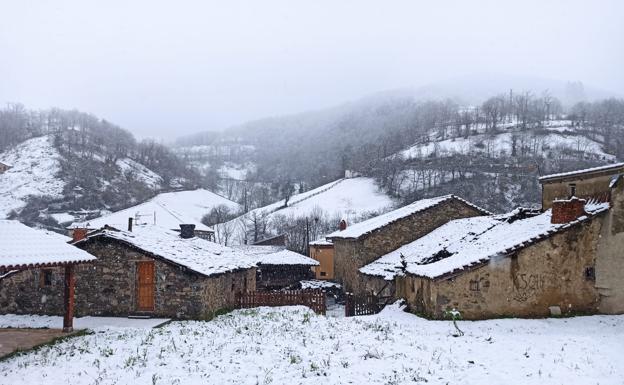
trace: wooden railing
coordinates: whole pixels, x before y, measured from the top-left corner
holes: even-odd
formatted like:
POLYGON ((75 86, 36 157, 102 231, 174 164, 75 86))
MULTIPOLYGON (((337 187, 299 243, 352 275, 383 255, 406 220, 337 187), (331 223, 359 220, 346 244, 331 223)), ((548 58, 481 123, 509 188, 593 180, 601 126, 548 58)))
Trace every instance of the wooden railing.
POLYGON ((286 306, 301 305, 309 307, 318 314, 326 315, 326 293, 322 290, 314 289, 316 290, 297 290, 275 291, 262 292, 258 291, 246 293, 237 293, 236 298, 236 304, 237 308, 250 308, 262 306, 286 306))

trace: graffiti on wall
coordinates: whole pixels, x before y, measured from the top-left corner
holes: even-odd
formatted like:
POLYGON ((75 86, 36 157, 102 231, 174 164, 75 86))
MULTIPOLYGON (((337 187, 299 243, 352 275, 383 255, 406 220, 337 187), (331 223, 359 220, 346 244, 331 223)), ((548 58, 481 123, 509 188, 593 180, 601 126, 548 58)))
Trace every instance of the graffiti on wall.
POLYGON ((547 272, 548 273, 518 273, 513 276, 513 292, 512 299, 519 302, 524 302, 546 289, 555 286, 557 281, 556 274, 547 272))

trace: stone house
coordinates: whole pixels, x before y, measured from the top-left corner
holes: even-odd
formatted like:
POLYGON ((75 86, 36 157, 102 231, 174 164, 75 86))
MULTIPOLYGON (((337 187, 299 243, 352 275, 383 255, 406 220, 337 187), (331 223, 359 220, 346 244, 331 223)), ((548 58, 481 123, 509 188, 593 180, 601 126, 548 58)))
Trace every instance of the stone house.
POLYGON ((310 280, 314 275, 313 270, 319 263, 315 260, 298 253, 288 250, 282 246, 270 246, 243 245, 239 246, 233 246, 234 249, 241 252, 255 264, 256 268, 256 291, 280 290, 298 287, 301 281, 310 280))
POLYGON ((10 164, 4 162, 0 162, 0 174, 4 173, 12 167, 10 164))
MULTIPOLYGON (((620 253, 624 246, 624 187, 617 170, 602 187, 595 187, 589 195, 597 198, 589 201, 575 197, 553 200, 544 211, 523 209, 517 209, 507 214, 453 220, 419 239, 383 256, 378 260, 360 269, 362 274, 383 279, 396 285, 396 296, 405 298, 411 311, 435 318, 444 318, 446 311, 457 308, 465 319, 479 319, 509 316, 518 317, 539 317, 562 314, 624 313, 624 256, 620 253)), ((586 178, 588 172, 581 169, 577 186, 586 178)), ((567 173, 567 182, 573 183, 573 173, 567 173)))
POLYGON ((453 219, 485 215, 490 213, 454 195, 448 195, 440 197, 420 200, 398 209, 356 224, 345 229, 337 231, 328 235, 327 239, 333 243, 335 280, 342 284, 345 290, 350 292, 361 293, 369 291, 390 293, 393 291, 386 281, 370 276, 359 275, 358 269, 374 261, 384 255, 402 246, 419 238, 440 226, 453 219))
MULTIPOLYGON (((142 315, 183 319, 201 319, 210 317, 220 310, 234 307, 236 293, 255 289, 255 264, 250 258, 230 248, 195 237, 184 231, 180 233, 153 226, 149 228, 142 227, 134 232, 105 229, 90 233, 83 239, 76 241, 74 245, 97 257, 97 261, 76 267, 76 314, 80 316, 88 315, 117 316, 142 315)), ((9 291, 16 301, 8 308, 2 308, 6 312, 59 315, 62 309, 62 297, 58 295, 58 284, 64 280, 64 270, 53 268, 49 287, 41 287, 37 282, 42 272, 35 272, 31 275, 11 277, 13 281, 2 287, 2 291, 9 291)))

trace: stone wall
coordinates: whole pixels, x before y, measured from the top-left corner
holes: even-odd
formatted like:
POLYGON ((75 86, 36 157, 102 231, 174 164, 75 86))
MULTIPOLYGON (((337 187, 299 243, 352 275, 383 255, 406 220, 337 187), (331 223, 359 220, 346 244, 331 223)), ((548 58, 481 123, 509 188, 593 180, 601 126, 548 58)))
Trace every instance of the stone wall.
POLYGON ((596 263, 596 286, 600 294, 600 312, 608 314, 617 314, 624 313, 624 183, 620 182, 612 191, 611 208, 605 217, 598 248, 598 257, 596 263))
POLYGON ((342 283, 345 290, 360 294, 365 291, 363 281, 372 279, 359 274, 358 269, 367 264, 394 250, 423 236, 451 220, 482 215, 477 209, 456 199, 451 199, 429 209, 417 213, 395 222, 359 239, 343 239, 337 238, 333 239, 334 249, 335 277, 338 282, 342 283))
MULTIPOLYGON (((217 310, 234 307, 236 292, 255 289, 255 269, 250 269, 208 277, 146 255, 122 244, 104 239, 95 239, 82 245, 86 251, 96 256, 98 260, 89 264, 77 265, 76 270, 76 316, 95 315, 126 316, 137 313, 137 261, 154 261, 155 275, 154 312, 148 313, 153 316, 185 319, 189 318, 194 319, 209 318, 217 310)), ((41 287, 40 282, 44 269, 36 269, 24 271, 0 282, 0 313, 26 313, 62 315, 63 309, 63 288, 64 270, 56 267, 53 271, 53 285, 41 287)))
POLYGON ((460 311, 465 319, 480 319, 512 316, 517 317, 541 317, 550 315, 549 306, 559 306, 563 314, 598 313, 600 297, 593 278, 598 246, 598 241, 602 226, 602 217, 598 217, 590 222, 576 226, 525 248, 510 256, 492 260, 484 266, 464 272, 453 277, 434 280, 413 276, 397 277, 397 296, 405 298, 413 312, 440 319, 444 317, 444 311, 454 308, 460 311))

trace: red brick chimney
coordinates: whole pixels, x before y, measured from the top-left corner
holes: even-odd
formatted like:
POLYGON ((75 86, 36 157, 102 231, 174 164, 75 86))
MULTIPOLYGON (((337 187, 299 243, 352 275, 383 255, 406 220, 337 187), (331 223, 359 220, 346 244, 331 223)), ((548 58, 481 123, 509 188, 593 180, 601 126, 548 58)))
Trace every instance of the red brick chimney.
POLYGON ((341 221, 339 223, 339 229, 340 231, 344 231, 347 227, 347 223, 345 219, 341 219, 341 221))
POLYGON ((72 237, 72 241, 75 242, 83 239, 87 237, 86 236, 88 231, 88 229, 84 228, 76 228, 73 230, 72 237))
POLYGON ((585 209, 586 200, 575 197, 571 197, 570 199, 562 200, 553 200, 551 223, 554 224, 562 224, 571 222, 586 214, 585 209))

